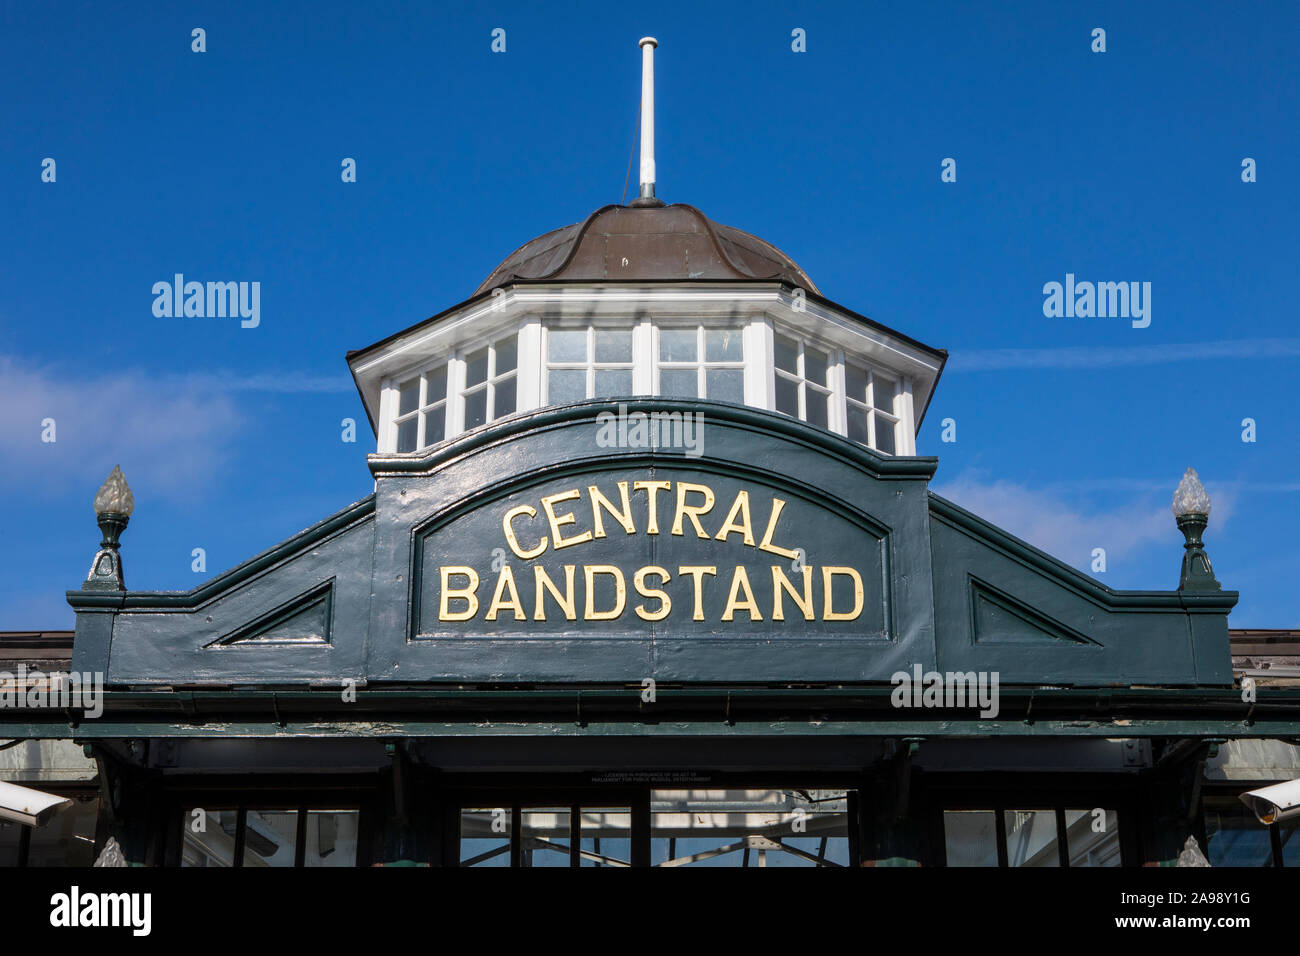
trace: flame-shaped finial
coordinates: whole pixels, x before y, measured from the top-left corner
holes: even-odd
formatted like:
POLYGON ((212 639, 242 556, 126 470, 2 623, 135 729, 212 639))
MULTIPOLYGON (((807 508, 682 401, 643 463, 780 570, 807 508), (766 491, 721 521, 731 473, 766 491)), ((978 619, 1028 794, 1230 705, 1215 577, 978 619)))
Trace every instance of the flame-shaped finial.
POLYGON ((129 517, 133 513, 134 501, 132 493, 119 466, 115 467, 97 493, 94 500, 94 508, 97 515, 114 514, 121 514, 129 517))
POLYGON ((1175 492, 1172 503, 1172 510, 1175 516, 1180 517, 1191 514, 1198 514, 1208 517, 1211 511, 1211 501, 1195 470, 1188 467, 1175 492))

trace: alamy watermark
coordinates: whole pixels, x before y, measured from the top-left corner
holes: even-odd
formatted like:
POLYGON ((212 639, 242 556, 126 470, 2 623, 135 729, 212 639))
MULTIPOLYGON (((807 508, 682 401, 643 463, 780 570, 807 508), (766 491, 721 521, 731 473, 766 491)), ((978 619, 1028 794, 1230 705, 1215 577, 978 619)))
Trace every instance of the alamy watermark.
POLYGON ((1152 285, 1151 281, 1113 282, 1076 281, 1074 273, 1066 273, 1065 282, 1048 281, 1041 289, 1045 297, 1042 308, 1045 317, 1066 317, 1129 318, 1133 328, 1147 328, 1151 322, 1151 305, 1152 285))
POLYGON ((597 415, 597 446, 604 448, 681 448, 688 457, 701 457, 704 451, 704 412, 655 411, 648 413, 639 411, 629 412, 626 403, 619 403, 617 414, 606 410, 597 415))
POLYGON ((212 318, 240 317, 241 328, 256 328, 260 323, 260 281, 212 282, 185 281, 183 273, 176 273, 171 282, 161 281, 154 283, 151 291, 154 296, 153 315, 160 318, 183 317, 212 318))
POLYGON ((912 673, 897 671, 891 677, 891 684, 895 685, 891 695, 891 704, 897 708, 945 708, 950 709, 979 708, 981 719, 995 718, 999 712, 999 674, 995 671, 941 672, 933 671, 923 672, 922 664, 914 664, 912 673))
POLYGON ((55 709, 59 710, 80 709, 88 720, 102 716, 104 700, 104 676, 102 672, 47 672, 27 669, 26 664, 19 664, 17 672, 0 671, 0 709, 55 709))

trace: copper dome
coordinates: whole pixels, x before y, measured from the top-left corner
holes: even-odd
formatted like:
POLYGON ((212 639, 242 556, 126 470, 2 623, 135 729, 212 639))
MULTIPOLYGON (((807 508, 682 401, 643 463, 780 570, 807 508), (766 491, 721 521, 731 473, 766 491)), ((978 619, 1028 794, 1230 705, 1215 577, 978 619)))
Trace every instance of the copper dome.
POLYGON ((791 259, 773 245, 746 232, 714 222, 691 205, 607 205, 591 214, 585 221, 549 232, 523 245, 503 261, 476 290, 475 295, 518 280, 594 281, 609 280, 775 280, 818 293, 811 279, 791 259))

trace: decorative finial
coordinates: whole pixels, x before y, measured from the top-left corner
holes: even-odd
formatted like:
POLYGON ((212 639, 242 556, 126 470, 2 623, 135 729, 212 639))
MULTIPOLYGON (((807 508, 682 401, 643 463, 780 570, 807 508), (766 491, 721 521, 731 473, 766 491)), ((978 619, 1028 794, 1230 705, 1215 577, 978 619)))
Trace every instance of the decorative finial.
POLYGON ((99 550, 96 555, 86 581, 82 585, 82 590, 125 590, 119 551, 119 538, 128 523, 134 508, 133 495, 119 466, 115 467, 95 496, 94 507, 102 537, 99 550))
POLYGON ((639 42, 642 52, 642 94, 640 140, 640 190, 638 199, 633 201, 632 206, 664 206, 663 202, 655 196, 656 171, 654 153, 654 50, 657 46, 657 40, 652 37, 644 37, 639 42))
POLYGON ((1202 535, 1207 526, 1211 508, 1210 498, 1194 469, 1188 467, 1173 496, 1172 510, 1179 528, 1185 536, 1185 548, 1180 579, 1179 590, 1220 590, 1221 586, 1214 576, 1210 562, 1203 546, 1202 535))
POLYGON ((1208 517, 1211 511, 1211 502, 1208 494, 1200 481, 1195 469, 1188 467, 1175 492, 1172 504, 1172 510, 1176 518, 1191 514, 1199 514, 1208 517))
POLYGON ((121 514, 128 517, 132 514, 134 506, 134 497, 118 464, 112 471, 97 493, 94 500, 94 508, 97 515, 114 514, 121 514))

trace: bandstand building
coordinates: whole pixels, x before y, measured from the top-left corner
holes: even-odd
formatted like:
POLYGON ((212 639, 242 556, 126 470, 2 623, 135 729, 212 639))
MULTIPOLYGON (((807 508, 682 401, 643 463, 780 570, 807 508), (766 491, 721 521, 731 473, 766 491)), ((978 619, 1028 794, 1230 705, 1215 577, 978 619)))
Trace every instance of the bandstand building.
POLYGON ((117 471, 96 499, 103 540, 84 584, 68 592, 76 632, 0 636, 0 666, 103 675, 104 712, 0 708, 0 777, 73 801, 42 827, 0 824, 0 865, 88 863, 113 843, 127 864, 155 866, 1166 866, 1200 853, 1213 865, 1300 865, 1300 844, 1287 824, 1261 825, 1236 798, 1247 788, 1300 776, 1299 635, 1228 630, 1237 593, 1220 587, 1199 538, 1212 509, 1193 472, 1178 484, 1166 567, 1152 571, 1176 590, 1115 591, 929 490, 940 461, 917 453, 916 440, 947 354, 831 299, 776 245, 654 195, 653 162, 639 197, 524 243, 487 274, 465 300, 346 356, 374 432, 373 492, 188 592, 129 589, 131 492, 117 471))

